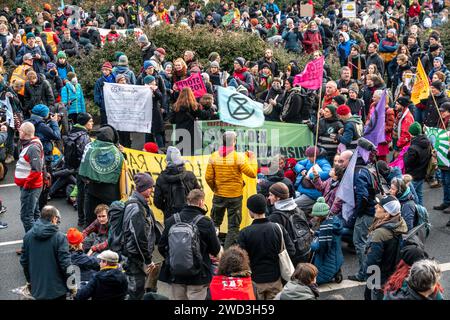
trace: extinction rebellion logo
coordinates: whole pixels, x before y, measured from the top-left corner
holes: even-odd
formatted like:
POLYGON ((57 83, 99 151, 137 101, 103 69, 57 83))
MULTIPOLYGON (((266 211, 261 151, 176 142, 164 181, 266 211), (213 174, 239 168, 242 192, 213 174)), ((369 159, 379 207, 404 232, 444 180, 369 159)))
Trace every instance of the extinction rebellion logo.
POLYGON ((93 148, 90 159, 90 163, 93 169, 97 172, 101 174, 109 174, 117 170, 120 165, 120 154, 117 152, 110 152, 110 148, 105 148, 105 150, 101 150, 104 148, 94 149, 93 148))

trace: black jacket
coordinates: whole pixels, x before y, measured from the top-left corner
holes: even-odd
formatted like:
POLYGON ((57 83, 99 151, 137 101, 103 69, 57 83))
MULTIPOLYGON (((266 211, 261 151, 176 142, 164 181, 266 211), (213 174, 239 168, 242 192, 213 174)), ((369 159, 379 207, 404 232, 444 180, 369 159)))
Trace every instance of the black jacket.
POLYGON ((156 234, 155 225, 156 221, 152 211, 145 200, 144 197, 135 191, 134 190, 132 195, 128 201, 135 201, 138 203, 133 203, 126 205, 124 212, 123 225, 124 250, 123 254, 130 259, 136 260, 146 264, 150 264, 152 260, 152 256, 156 239, 156 234))
POLYGON ((372 54, 368 54, 366 57, 366 65, 367 67, 371 65, 369 64, 373 64, 376 65, 379 72, 382 76, 384 73, 384 62, 377 52, 372 54))
POLYGON ((262 70, 263 66, 265 63, 269 65, 273 76, 277 78, 279 74, 279 70, 278 63, 273 59, 272 58, 272 62, 268 62, 265 58, 263 58, 258 61, 258 70, 262 70))
POLYGON ((421 180, 426 177, 427 169, 431 156, 431 144, 428 138, 423 134, 421 134, 411 140, 411 144, 408 150, 404 155, 405 173, 411 175, 414 180, 421 180))
POLYGON ((309 113, 304 109, 306 109, 303 102, 304 101, 303 96, 300 88, 294 88, 288 93, 280 118, 283 122, 294 123, 300 123, 304 120, 309 119, 309 113))
MULTIPOLYGON (((279 260, 278 255, 281 250, 281 235, 279 230, 275 224, 266 218, 254 220, 251 225, 245 228, 239 233, 238 242, 239 246, 248 252, 252 274, 252 280, 257 283, 268 283, 277 281, 281 275, 279 265, 279 260)), ((290 256, 294 256, 295 252, 295 247, 290 237, 285 229, 281 228, 283 232, 286 248, 290 256)))
POLYGON ((69 57, 78 56, 79 52, 78 44, 76 40, 72 38, 68 41, 63 38, 65 37, 62 37, 61 40, 58 45, 58 51, 64 51, 69 57))
MULTIPOLYGON (((212 279, 211 262, 210 255, 216 256, 219 254, 221 246, 218 238, 216 234, 214 223, 206 216, 200 220, 197 224, 200 233, 201 243, 201 251, 203 259, 202 271, 198 276, 189 278, 179 277, 173 278, 170 272, 170 267, 167 263, 167 258, 169 254, 169 247, 168 236, 170 228, 175 224, 175 220, 173 216, 165 221, 165 228, 158 246, 159 251, 166 259, 163 263, 160 274, 159 280, 178 284, 193 285, 200 285, 209 284, 212 279)), ((195 206, 186 206, 180 213, 180 219, 184 222, 190 222, 198 215, 205 215, 207 211, 195 206)))
POLYGON ((142 61, 151 60, 149 59, 153 56, 156 49, 156 47, 150 42, 148 46, 141 50, 142 61))
MULTIPOLYGON (((341 121, 334 117, 327 119, 323 118, 319 120, 318 143, 319 148, 323 149, 327 152, 323 155, 327 157, 327 159, 332 160, 336 154, 339 143, 334 141, 330 136, 330 134, 338 134, 340 129, 344 128, 344 124, 341 121)), ((310 125, 311 130, 315 135, 316 129, 316 125, 310 125)))
POLYGON ((202 189, 198 182, 197 178, 193 172, 187 171, 184 165, 180 166, 167 166, 166 169, 161 172, 156 181, 154 199, 154 203, 157 208, 163 211, 165 220, 172 216, 175 212, 180 212, 184 207, 173 207, 174 201, 170 201, 172 197, 178 197, 181 195, 172 195, 172 186, 183 184, 187 195, 192 189, 202 189))
POLYGON ((99 269, 99 262, 97 258, 92 256, 89 256, 82 251, 71 251, 70 254, 72 264, 80 268, 80 273, 81 281, 90 281, 91 279, 99 269))
MULTIPOLYGON (((73 137, 73 139, 77 139, 75 141, 77 148, 77 154, 80 155, 79 162, 78 159, 73 162, 77 162, 77 166, 72 169, 78 169, 80 165, 81 162, 81 158, 84 152, 85 146, 91 142, 87 129, 85 127, 81 127, 77 125, 72 128, 68 135, 68 139, 69 138, 73 137)), ((66 161, 66 166, 70 168, 70 167, 66 161)), ((64 144, 66 147, 66 140, 64 144)))
POLYGON ((38 78, 37 82, 32 86, 28 80, 25 84, 24 94, 25 110, 30 111, 35 105, 39 104, 43 104, 49 107, 54 106, 55 100, 51 86, 47 80, 44 80, 40 74, 38 74, 38 78))
POLYGON ((127 279, 123 271, 116 268, 106 267, 95 274, 88 284, 80 289, 76 295, 75 300, 88 300, 90 297, 92 300, 115 301, 125 299, 128 289, 128 284, 127 279))
POLYGON ((282 172, 281 170, 276 173, 272 175, 267 176, 265 180, 258 184, 259 191, 257 192, 262 194, 266 197, 270 196, 269 195, 269 190, 272 185, 278 182, 282 182, 288 187, 289 191, 289 197, 295 197, 295 190, 293 184, 291 180, 285 177, 283 171, 282 172))
POLYGON ((428 99, 425 102, 426 107, 424 111, 423 119, 423 124, 428 127, 434 127, 438 128, 442 124, 440 120, 438 108, 444 103, 449 101, 449 97, 448 99, 446 92, 441 92, 439 95, 433 97, 430 95, 428 99), (435 106, 434 100, 436 100, 436 104, 435 106))
POLYGON ((31 293, 34 298, 38 300, 47 299, 54 299, 65 295, 68 290, 66 283, 68 276, 68 268, 71 264, 68 242, 65 235, 59 231, 57 226, 52 224, 48 220, 39 219, 34 224, 31 230, 25 235, 22 248, 22 254, 20 258, 20 262, 23 268, 26 281, 31 284, 31 293))
POLYGON ((282 89, 278 91, 272 87, 268 90, 265 90, 265 91, 261 93, 259 101, 262 103, 268 103, 270 99, 276 99, 277 104, 274 106, 271 113, 265 115, 265 119, 268 121, 280 121, 280 115, 283 108, 283 104, 286 96, 286 92, 282 89))

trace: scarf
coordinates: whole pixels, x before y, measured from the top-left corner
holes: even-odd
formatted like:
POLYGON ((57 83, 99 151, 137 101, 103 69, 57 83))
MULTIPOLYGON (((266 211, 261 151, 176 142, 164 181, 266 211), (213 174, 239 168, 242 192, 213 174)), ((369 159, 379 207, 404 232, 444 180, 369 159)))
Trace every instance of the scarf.
POLYGON ((79 172, 80 175, 96 182, 116 184, 119 180, 124 159, 122 154, 113 143, 96 140, 87 145, 84 152, 83 158, 80 165, 79 172))
POLYGON ((324 255, 328 252, 331 247, 332 242, 333 238, 333 217, 329 217, 331 218, 328 218, 322 222, 319 228, 319 236, 318 238, 320 250, 319 253, 320 255, 324 255))

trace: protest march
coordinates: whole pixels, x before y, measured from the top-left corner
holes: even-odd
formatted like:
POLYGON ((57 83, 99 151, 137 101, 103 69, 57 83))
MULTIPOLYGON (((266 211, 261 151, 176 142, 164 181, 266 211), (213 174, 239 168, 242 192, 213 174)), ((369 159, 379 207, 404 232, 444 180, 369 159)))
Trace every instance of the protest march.
MULTIPOLYGON (((449 271, 450 193, 450 94, 448 0, 304 0, 116 1, 61 1, 8 3, 0 6, 0 270, 0 299, 45 300, 446 300, 450 284, 444 273, 449 271), (246 39, 238 50, 223 39, 246 39), (203 44, 193 40, 198 34, 206 34, 203 44), (164 33, 186 37, 159 37, 164 33)), ((174 315, 188 315, 194 310, 181 308, 174 315)))

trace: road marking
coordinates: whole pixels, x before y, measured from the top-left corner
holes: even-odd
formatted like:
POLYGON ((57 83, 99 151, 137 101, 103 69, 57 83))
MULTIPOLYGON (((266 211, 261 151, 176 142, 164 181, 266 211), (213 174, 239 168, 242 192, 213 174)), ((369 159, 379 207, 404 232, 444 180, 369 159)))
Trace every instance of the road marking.
POLYGON ((0 185, 0 189, 1 188, 11 187, 18 186, 14 183, 10 184, 4 184, 0 185))
POLYGON ((3 246, 5 246, 17 244, 22 244, 23 242, 23 240, 15 240, 17 241, 2 242, 0 243, 0 247, 3 246))
MULTIPOLYGON (((350 280, 344 280, 340 283, 332 283, 324 284, 319 287, 319 292, 326 292, 340 290, 356 287, 362 286, 366 286, 366 282, 358 282, 350 280)), ((445 272, 450 271, 450 262, 446 263, 440 264, 441 272, 445 272)))

